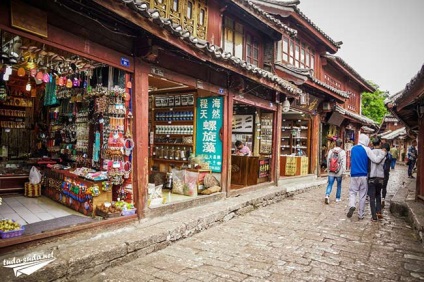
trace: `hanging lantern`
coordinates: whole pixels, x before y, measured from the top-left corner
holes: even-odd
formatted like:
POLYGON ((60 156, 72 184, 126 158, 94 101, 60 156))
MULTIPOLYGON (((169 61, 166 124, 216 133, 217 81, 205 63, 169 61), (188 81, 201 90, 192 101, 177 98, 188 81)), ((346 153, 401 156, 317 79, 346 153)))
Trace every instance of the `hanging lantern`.
POLYGON ((126 101, 130 101, 131 97, 132 96, 128 93, 125 93, 124 100, 126 101))
POLYGON ((286 96, 285 100, 282 105, 282 111, 284 112, 288 112, 290 108, 290 103, 287 97, 286 96))

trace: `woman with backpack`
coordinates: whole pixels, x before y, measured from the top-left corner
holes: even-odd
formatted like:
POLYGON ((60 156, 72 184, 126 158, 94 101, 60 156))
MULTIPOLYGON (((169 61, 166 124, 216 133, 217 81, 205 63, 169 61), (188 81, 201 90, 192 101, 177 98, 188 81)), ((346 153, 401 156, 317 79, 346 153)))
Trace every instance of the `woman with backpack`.
POLYGON ((337 181, 336 202, 341 202, 341 192, 342 180, 343 174, 346 169, 346 152, 341 147, 342 143, 342 139, 336 139, 336 146, 328 152, 327 157, 328 181, 328 183, 325 195, 325 203, 329 205, 329 199, 335 179, 337 181))

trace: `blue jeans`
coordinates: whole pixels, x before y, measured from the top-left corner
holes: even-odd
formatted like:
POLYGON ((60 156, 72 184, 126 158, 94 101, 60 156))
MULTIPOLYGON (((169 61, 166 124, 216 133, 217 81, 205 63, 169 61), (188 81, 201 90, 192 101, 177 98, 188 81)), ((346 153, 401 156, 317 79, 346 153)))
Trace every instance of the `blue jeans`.
POLYGON ((396 164, 397 159, 396 158, 392 158, 390 166, 391 166, 391 169, 394 169, 396 164))
POLYGON ((331 193, 333 185, 335 180, 337 180, 337 186, 336 199, 340 199, 341 195, 342 177, 343 176, 338 177, 332 176, 328 176, 328 185, 326 191, 326 196, 329 196, 331 193))

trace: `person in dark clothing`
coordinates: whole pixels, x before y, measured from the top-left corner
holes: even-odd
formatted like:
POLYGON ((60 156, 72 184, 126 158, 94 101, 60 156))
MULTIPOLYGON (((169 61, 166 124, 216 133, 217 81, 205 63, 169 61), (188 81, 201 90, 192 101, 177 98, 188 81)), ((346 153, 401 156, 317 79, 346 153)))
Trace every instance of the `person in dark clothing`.
POLYGON ((407 153, 408 161, 408 177, 411 178, 416 178, 411 174, 413 174, 413 170, 415 166, 416 161, 418 156, 418 153, 416 148, 417 144, 417 140, 413 140, 411 145, 408 149, 407 153))
POLYGON ((393 158, 391 153, 390 152, 390 146, 388 143, 384 143, 383 145, 382 143, 382 149, 384 149, 387 151, 387 155, 385 160, 384 161, 384 166, 383 164, 384 172, 384 177, 382 190, 381 207, 384 208, 385 204, 385 199, 387 192, 387 186, 390 174, 391 167, 393 158))

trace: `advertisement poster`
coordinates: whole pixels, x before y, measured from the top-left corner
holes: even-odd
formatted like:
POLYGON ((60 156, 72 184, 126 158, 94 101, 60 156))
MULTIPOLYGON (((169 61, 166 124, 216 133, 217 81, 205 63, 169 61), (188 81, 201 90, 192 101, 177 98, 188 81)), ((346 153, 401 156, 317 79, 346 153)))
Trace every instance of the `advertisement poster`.
POLYGON ((202 97, 197 99, 196 126, 196 156, 204 155, 205 161, 209 163, 209 168, 214 172, 221 172, 222 166, 222 141, 219 134, 223 123, 223 97, 202 97))

